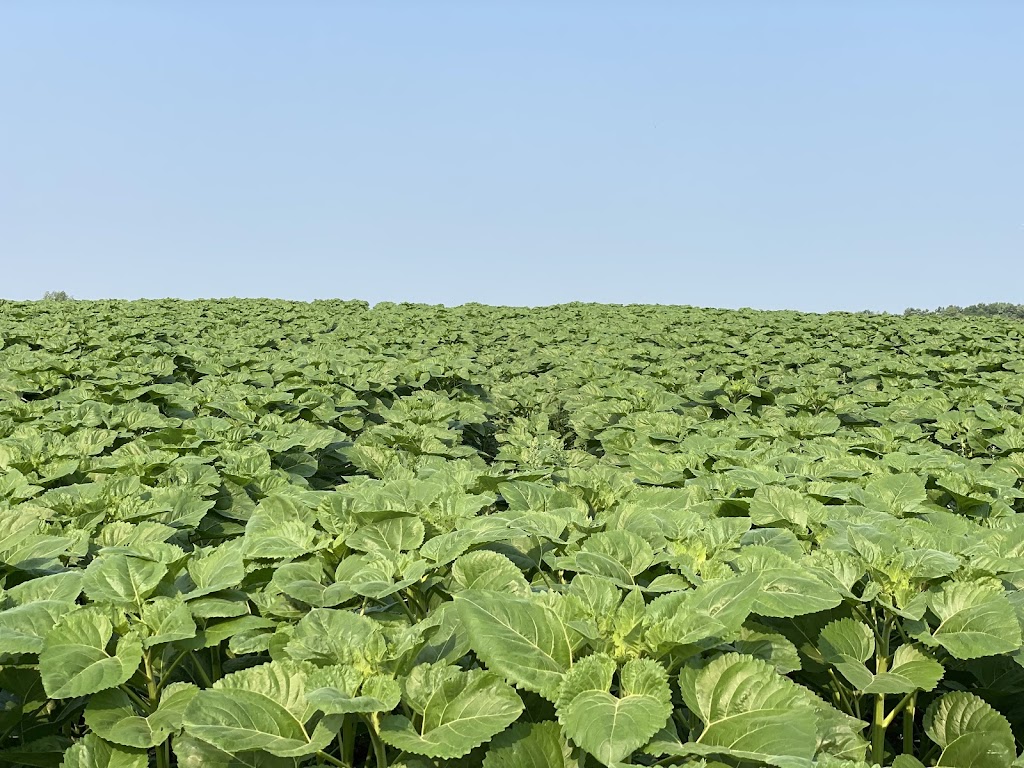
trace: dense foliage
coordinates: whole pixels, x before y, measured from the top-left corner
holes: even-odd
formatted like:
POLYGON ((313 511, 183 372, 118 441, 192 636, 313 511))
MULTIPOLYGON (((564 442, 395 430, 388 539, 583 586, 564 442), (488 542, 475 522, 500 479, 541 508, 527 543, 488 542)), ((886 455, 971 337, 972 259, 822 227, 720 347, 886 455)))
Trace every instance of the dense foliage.
POLYGON ((631 765, 1001 768, 1015 763, 1024 731, 1024 339, 1019 324, 993 319, 907 318, 585 305, 537 309, 235 301, 5 303, 0 312, 0 765, 130 768, 333 765, 570 768, 631 765))
POLYGON ((916 315, 931 314, 943 316, 955 316, 1001 317, 1017 319, 1024 319, 1024 305, 1001 302, 994 303, 980 303, 966 306, 950 305, 940 307, 934 310, 928 310, 913 308, 909 308, 903 313, 907 315, 916 315))

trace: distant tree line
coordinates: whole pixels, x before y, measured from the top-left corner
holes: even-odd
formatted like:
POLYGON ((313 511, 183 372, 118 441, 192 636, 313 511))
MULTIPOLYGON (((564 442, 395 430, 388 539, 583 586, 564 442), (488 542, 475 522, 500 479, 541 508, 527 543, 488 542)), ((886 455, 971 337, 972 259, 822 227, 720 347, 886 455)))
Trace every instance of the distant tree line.
POLYGON ((62 291, 48 291, 44 293, 43 300, 46 301, 69 301, 74 300, 72 296, 66 292, 61 290, 62 291))
POLYGON ((963 307, 956 305, 945 306, 932 310, 909 308, 904 311, 904 315, 931 315, 954 316, 976 316, 1003 317, 1024 320, 1024 305, 1004 302, 979 303, 963 307))

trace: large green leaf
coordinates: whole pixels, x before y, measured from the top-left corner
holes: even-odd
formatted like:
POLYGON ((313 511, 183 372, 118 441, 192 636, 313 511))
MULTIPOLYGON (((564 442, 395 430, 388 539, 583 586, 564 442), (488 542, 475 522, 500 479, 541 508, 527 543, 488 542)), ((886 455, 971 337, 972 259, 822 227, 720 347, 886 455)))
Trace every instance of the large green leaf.
POLYGON ((791 568, 774 568, 760 571, 761 590, 754 601, 752 612, 760 616, 788 618, 827 610, 838 606, 842 599, 838 591, 823 581, 793 567, 791 568))
POLYGON ((743 759, 775 762, 778 757, 810 759, 817 748, 817 715, 804 690, 787 678, 780 675, 765 661, 737 654, 724 654, 701 668, 685 668, 681 674, 680 686, 686 706, 699 717, 704 726, 696 742, 706 748, 743 759))
POLYGON ((520 716, 524 706, 516 692, 495 674, 478 670, 463 672, 451 666, 421 665, 413 670, 405 684, 408 703, 420 716, 419 726, 403 715, 389 715, 381 719, 380 735, 385 742, 406 752, 437 758, 455 758, 463 756, 506 728, 520 716))
POLYGON ((149 601, 143 606, 140 616, 141 622, 145 629, 146 635, 143 641, 143 647, 148 648, 160 644, 194 638, 197 633, 197 627, 188 605, 179 599, 164 597, 158 597, 149 601))
POLYGON ((572 750, 563 738, 559 724, 555 722, 537 722, 533 723, 517 723, 507 730, 495 736, 491 741, 483 763, 483 768, 578 768, 578 763, 572 756, 572 750))
POLYGON ((94 734, 87 734, 65 752, 62 768, 146 768, 148 760, 145 750, 132 749, 107 742, 94 734))
POLYGON ((168 566, 162 563, 118 553, 104 554, 92 562, 86 570, 83 585, 87 597, 94 602, 106 602, 119 607, 140 609, 145 599, 153 593, 168 570, 168 566))
POLYGON ((107 741, 119 745, 144 749, 163 743, 170 735, 181 728, 186 707, 199 690, 195 686, 185 683, 173 683, 163 691, 156 711, 146 716, 139 715, 127 694, 118 689, 105 690, 91 697, 85 711, 85 721, 92 731, 107 741))
POLYGON ((188 591, 187 600, 238 586, 245 576, 242 548, 233 542, 229 542, 217 547, 197 550, 189 559, 187 565, 188 574, 192 582, 192 588, 188 591))
POLYGON ((806 529, 809 524, 820 522, 824 515, 824 506, 818 501, 792 489, 780 486, 764 486, 756 490, 750 504, 750 516, 756 526, 769 526, 781 523, 789 524, 799 529, 806 529))
POLYGON ((908 693, 917 690, 932 691, 944 674, 943 666, 912 644, 901 645, 894 653, 891 664, 886 672, 875 674, 864 664, 875 654, 875 641, 873 633, 867 625, 852 619, 842 619, 831 623, 822 629, 818 642, 818 648, 825 662, 833 665, 854 688, 862 693, 891 694, 908 693))
POLYGON ((306 676, 306 698, 309 704, 327 714, 389 712, 397 706, 401 697, 399 685, 393 678, 382 675, 365 676, 356 667, 337 665, 310 671, 306 676))
POLYGON ((666 671, 655 661, 648 659, 632 659, 623 666, 619 675, 617 696, 610 692, 617 666, 614 659, 604 653, 583 658, 566 677, 559 691, 557 706, 559 720, 570 739, 605 765, 614 765, 647 743, 655 733, 664 726, 671 712, 671 692, 666 671))
POLYGON ((319 721, 314 717, 316 708, 307 701, 305 695, 307 673, 300 665, 275 661, 228 675, 215 682, 212 688, 199 691, 191 700, 184 712, 183 723, 187 733, 230 754, 260 750, 282 757, 297 757, 312 754, 324 748, 335 736, 334 730, 340 723, 333 721, 319 721))
POLYGON ((369 674, 375 672, 386 654, 386 642, 379 625, 371 619, 344 610, 328 609, 313 609, 296 624, 286 647, 287 654, 293 659, 310 661, 320 664, 343 664, 352 665, 369 674))
POLYGON ((539 693, 553 701, 559 685, 573 662, 569 631, 555 612, 535 600, 490 591, 464 590, 454 597, 460 619, 466 627, 472 649, 489 668, 522 688, 539 693))
POLYGON ((276 756, 262 750, 230 753, 224 751, 187 733, 183 733, 173 737, 172 746, 178 768, 300 768, 305 758, 288 758, 276 756))
POLYGON ((50 600, 43 600, 22 605, 0 612, 0 654, 38 653, 43 649, 45 637, 61 617, 72 611, 74 606, 68 603, 50 600))
POLYGON ((1016 756, 1014 736, 1007 720, 982 699, 967 692, 952 692, 938 699, 928 708, 925 717, 925 730, 929 738, 942 748, 942 753, 936 765, 960 768, 1007 768, 1016 756))
POLYGON ((86 608, 64 615, 47 635, 38 661, 44 689, 49 697, 58 699, 89 695, 117 686, 127 681, 139 666, 142 659, 142 646, 138 636, 128 635, 119 639, 114 654, 107 652, 114 631, 110 620, 99 611, 86 608))
POLYGON ((956 658, 971 659, 1016 651, 1021 645, 1021 630, 1013 609, 999 586, 985 582, 946 582, 929 597, 929 606, 940 620, 940 625, 929 635, 925 632, 918 638, 927 643, 940 645, 956 658))
POLYGON ((315 513, 296 500, 283 495, 273 495, 261 501, 246 524, 244 540, 244 554, 250 558, 273 559, 289 559, 303 556, 314 550, 318 543, 318 534, 314 527, 315 513))
POLYGON ((685 645, 716 637, 726 637, 737 633, 749 615, 759 595, 760 583, 758 574, 745 574, 702 585, 693 590, 676 592, 656 599, 648 606, 644 620, 647 642, 656 647, 662 645, 685 645))

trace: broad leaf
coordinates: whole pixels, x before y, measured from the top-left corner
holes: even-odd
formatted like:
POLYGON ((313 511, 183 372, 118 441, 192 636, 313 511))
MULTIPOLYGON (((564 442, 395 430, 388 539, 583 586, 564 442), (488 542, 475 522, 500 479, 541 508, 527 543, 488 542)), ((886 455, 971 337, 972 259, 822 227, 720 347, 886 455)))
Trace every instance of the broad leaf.
POLYGON ((947 693, 931 705, 925 714, 925 730, 929 738, 943 749, 937 765, 961 768, 1006 768, 1016 757, 1014 736, 1006 719, 981 698, 965 692, 947 693))
POLYGON ((100 692, 126 682, 140 665, 142 657, 142 644, 137 636, 129 635, 119 639, 113 654, 107 651, 113 632, 112 624, 106 616, 94 609, 82 609, 64 616, 47 635, 38 661, 44 689, 49 697, 57 699, 78 697, 100 692))
POLYGON ((611 693, 616 664, 611 657, 600 654, 582 659, 566 677, 559 691, 557 706, 559 721, 571 739, 605 765, 614 765, 647 743, 655 733, 664 726, 671 712, 671 694, 666 671, 656 662, 649 659, 632 659, 624 665, 619 675, 617 696, 611 693))
POLYGON ((403 715, 389 715, 381 719, 380 735, 385 742, 406 752, 437 758, 455 758, 463 756, 506 728, 523 712, 523 704, 517 693, 495 674, 477 670, 463 672, 453 667, 429 665, 420 665, 414 669, 406 682, 407 697, 411 706, 421 716, 419 727, 403 715))
POLYGON ((472 649, 489 668, 522 688, 539 693, 553 701, 559 685, 572 663, 571 645, 567 628, 552 610, 531 599, 487 591, 467 590, 456 594, 455 601, 459 616, 469 636, 472 649))

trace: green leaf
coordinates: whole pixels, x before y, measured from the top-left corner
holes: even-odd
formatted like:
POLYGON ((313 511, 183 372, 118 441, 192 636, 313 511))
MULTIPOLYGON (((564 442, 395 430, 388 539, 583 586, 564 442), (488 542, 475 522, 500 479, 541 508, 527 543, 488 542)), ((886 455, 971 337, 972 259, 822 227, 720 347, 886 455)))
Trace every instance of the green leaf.
POLYGON ((538 693, 553 701, 559 685, 572 663, 571 644, 567 629, 560 618, 549 608, 531 599, 482 590, 466 590, 453 596, 459 616, 469 636, 472 649, 487 666, 519 687, 538 693))
POLYGON ((868 483, 865 501, 866 506, 874 507, 898 517, 904 517, 919 510, 928 499, 924 481, 919 476, 912 474, 895 474, 877 478, 868 483))
POLYGON ((157 597, 145 604, 142 609, 140 619, 148 634, 143 640, 143 648, 149 648, 158 644, 190 639, 196 636, 197 628, 188 605, 180 600, 166 597, 157 597))
POLYGON ((483 768, 578 768, 578 763, 572 756, 571 749, 562 737, 560 725, 555 722, 539 722, 535 723, 518 723, 493 738, 483 762, 483 768))
POLYGON ((289 758, 279 757, 263 751, 257 751, 228 753, 187 733, 183 733, 173 737, 172 746, 178 768, 299 768, 305 762, 305 758, 289 758))
POLYGON ((101 692, 91 697, 85 711, 85 722, 95 733, 107 741, 119 745, 144 749, 157 746, 181 728, 185 708, 198 691, 194 685, 176 682, 163 691, 157 710, 147 717, 140 716, 126 693, 119 689, 113 689, 101 692))
POLYGON ((582 572, 611 578, 627 586, 634 584, 634 578, 651 566, 655 558, 651 545, 637 534, 623 529, 592 534, 584 543, 581 549, 575 556, 576 568, 582 572))
POLYGON ((311 744, 302 723, 278 703, 260 694, 248 691, 231 691, 208 689, 198 693, 185 712, 185 727, 190 734, 229 753, 257 750, 264 750, 279 756, 298 756, 315 753, 322 745, 311 744))
POLYGON ((702 585, 692 590, 674 593, 658 598, 648 606, 644 622, 647 629, 647 641, 653 645, 684 645, 715 637, 726 637, 737 633, 749 615, 760 593, 760 580, 756 574, 746 574, 702 585))
POLYGON ((462 589, 488 590, 498 592, 526 596, 530 595, 530 588, 521 570, 510 560, 500 553, 484 550, 461 555, 452 565, 452 581, 462 589))
POLYGON ((323 564, 318 558, 304 561, 288 563, 275 570, 272 581, 274 586, 290 597, 317 607, 334 607, 356 596, 347 584, 333 583, 323 584, 326 575, 323 564))
POLYGON ((908 644, 899 647, 893 657, 891 669, 884 673, 875 675, 873 681, 862 690, 866 693, 887 694, 901 694, 919 690, 932 691, 945 674, 943 666, 914 645, 908 644))
POLYGON ((353 666, 369 675, 376 671, 386 653, 385 639, 378 624, 371 619, 348 611, 332 609, 313 609, 297 623, 285 651, 291 659, 309 661, 319 664, 341 664, 353 666))
POLYGON ((55 768, 61 764, 71 743, 66 736, 50 735, 44 737, 5 748, 0 750, 0 765, 4 768, 55 768))
POLYGON ((84 574, 80 569, 31 579, 9 589, 6 594, 6 600, 13 605, 18 606, 41 601, 52 601, 72 605, 81 593, 84 574))
POLYGON ((288 559, 301 557, 316 549, 317 532, 314 526, 315 514, 296 500, 282 495, 273 495, 262 500, 246 523, 243 550, 247 557, 265 559, 288 559))
POLYGON ((680 677, 680 687, 687 706, 705 725, 696 743, 712 750, 743 759, 775 762, 779 756, 810 760, 817 746, 817 714, 807 698, 807 692, 788 679, 780 675, 766 662, 750 657, 730 653, 716 658, 700 669, 685 668, 680 677))
POLYGON ((397 552, 416 549, 423 543, 425 532, 423 521, 416 517, 408 516, 400 516, 386 519, 362 526, 346 538, 345 543, 352 549, 362 551, 390 551, 397 552))
POLYGON ((165 564, 117 553, 103 555, 92 562, 85 571, 83 586, 87 597, 94 602, 105 602, 119 607, 140 609, 146 598, 152 594, 168 570, 165 564))
POLYGON ((912 644, 902 645, 895 651, 889 671, 874 675, 865 664, 875 654, 875 641, 872 631, 867 625, 852 619, 841 619, 831 623, 822 629, 818 642, 818 648, 825 662, 834 666, 855 689, 863 693, 884 694, 899 694, 920 690, 931 691, 944 675, 943 666, 912 644))
POLYGON ((863 691, 872 684, 875 675, 863 664, 875 654, 875 641, 873 631, 865 624, 853 619, 840 619, 825 626, 820 633, 817 646, 825 662, 834 666, 855 689, 863 691))
POLYGON ((750 504, 749 514, 754 524, 760 527, 766 527, 781 523, 787 523, 801 529, 806 529, 811 522, 819 522, 823 519, 825 511, 824 505, 804 494, 789 488, 778 486, 762 486, 756 490, 750 504))
MULTIPOLYGON (((1021 646, 1020 627, 1012 607, 999 586, 981 582, 947 582, 929 597, 929 606, 942 622, 931 634, 931 641, 944 647, 953 656, 960 659, 970 659, 1012 652, 1021 646)), ((922 641, 929 642, 925 636, 922 641)))
POLYGON ((761 616, 784 618, 789 618, 828 610, 837 606, 842 602, 842 597, 836 589, 822 581, 794 568, 772 568, 760 572, 761 590, 755 600, 752 612, 761 616))
POLYGON ((478 670, 463 672, 451 666, 421 665, 411 671, 406 685, 408 703, 422 716, 418 727, 404 715, 389 715, 381 719, 380 734, 383 741, 406 752, 437 758, 453 758, 462 757, 506 728, 519 717, 524 707, 517 693, 495 674, 478 670))
POLYGON ((950 692, 931 704, 926 713, 924 724, 928 737, 942 748, 942 753, 936 765, 960 768, 1005 768, 1011 764, 1016 756, 1014 736, 1007 720, 982 699, 966 692, 950 692))
POLYGON ((68 603, 48 600, 24 604, 0 613, 0 654, 38 653, 43 649, 46 636, 60 618, 73 610, 74 606, 68 603))
POLYGON ((187 562, 187 570, 194 586, 186 596, 187 600, 238 586, 245 576, 245 569, 241 547, 232 542, 216 547, 196 550, 187 562))
POLYGON ((231 754, 260 750, 282 757, 297 757, 312 754, 324 748, 334 737, 341 722, 333 719, 313 720, 316 710, 305 698, 306 674, 296 663, 274 661, 227 675, 214 683, 213 688, 199 691, 187 706, 183 719, 185 729, 192 736, 231 754))
POLYGON ((378 674, 365 679, 355 667, 333 666, 316 670, 308 675, 306 698, 310 704, 326 714, 389 712, 397 706, 401 697, 399 685, 393 678, 378 674))
POLYGON ((781 633, 773 632, 755 622, 748 622, 739 632, 737 637, 730 641, 729 645, 737 652, 767 661, 781 674, 787 674, 801 669, 802 665, 799 653, 795 645, 781 633))
POLYGON ((661 665, 650 659, 632 659, 626 662, 619 675, 618 696, 611 693, 616 664, 610 656, 597 654, 581 660, 566 677, 559 691, 557 706, 559 721, 571 739, 605 765, 614 765, 648 742, 667 722, 672 710, 671 697, 667 674, 661 665))
POLYGON ((94 734, 87 734, 67 750, 64 756, 63 768, 146 768, 148 761, 147 753, 143 750, 132 749, 109 743, 94 734))
POLYGON ((106 650, 114 631, 110 620, 100 612, 89 608, 76 611, 63 617, 48 634, 39 657, 39 667, 45 691, 50 698, 59 699, 89 695, 125 683, 134 673, 143 659, 140 639, 134 635, 123 636, 118 642, 115 654, 111 654, 106 650))

